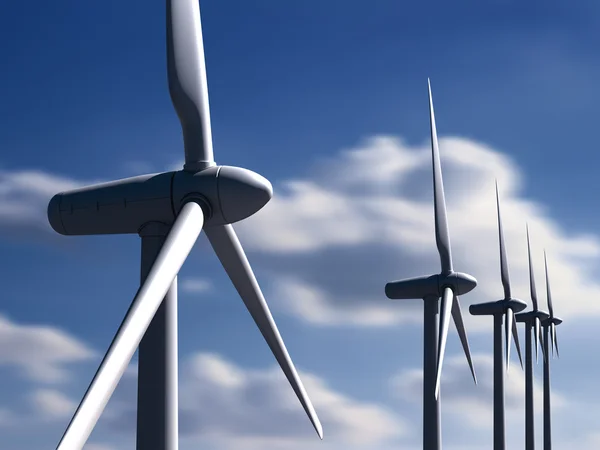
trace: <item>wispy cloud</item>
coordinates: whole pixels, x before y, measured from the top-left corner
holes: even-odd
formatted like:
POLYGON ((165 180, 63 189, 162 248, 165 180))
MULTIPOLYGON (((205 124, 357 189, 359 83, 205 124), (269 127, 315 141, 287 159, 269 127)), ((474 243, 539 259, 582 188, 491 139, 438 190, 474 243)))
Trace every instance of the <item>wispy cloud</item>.
POLYGON ((32 381, 48 383, 63 382, 69 380, 70 374, 67 368, 69 364, 87 361, 95 356, 95 352, 82 342, 59 329, 51 326, 16 324, 0 314, 0 366, 6 366, 17 369, 20 373, 32 381))
POLYGON ((52 420, 70 418, 77 404, 63 393, 54 389, 49 389, 35 389, 30 395, 30 401, 32 409, 37 413, 45 418, 52 420))
MULTIPOLYGON (((301 376, 322 421, 327 437, 327 442, 320 442, 293 392, 279 367, 264 369, 245 369, 217 354, 197 353, 189 357, 183 367, 180 388, 180 434, 183 442, 216 442, 219 448, 254 449, 274 447, 290 449, 329 448, 328 444, 352 448, 353 444, 362 447, 383 444, 391 440, 410 435, 410 430, 403 419, 381 405, 356 400, 333 389, 321 378, 313 374, 304 372, 301 376)), ((131 370, 118 389, 108 423, 114 430, 133 430, 135 426, 135 374, 131 370)))
POLYGON ((182 291, 190 293, 202 293, 209 292, 213 289, 213 285, 211 281, 207 279, 199 278, 188 278, 179 282, 178 286, 182 291))
MULTIPOLYGON (((439 272, 439 264, 434 235, 430 145, 412 146, 395 137, 381 136, 366 140, 356 148, 345 150, 315 166, 314 172, 276 184, 274 198, 262 211, 236 226, 246 247, 254 251, 253 259, 272 275, 272 287, 285 302, 281 307, 308 322, 320 326, 345 324, 375 326, 420 321, 421 304, 417 302, 399 304, 384 297, 384 286, 387 281, 439 272)), ((535 273, 538 280, 538 296, 544 306, 543 249, 547 249, 556 312, 565 318, 600 314, 600 304, 569 301, 573 298, 594 298, 600 295, 600 287, 592 274, 600 258, 600 238, 594 234, 573 234, 563 229, 551 215, 548 207, 523 196, 522 188, 526 180, 514 161, 505 154, 479 142, 461 138, 443 138, 440 143, 455 269, 475 275, 479 287, 462 299, 465 304, 497 298, 501 293, 494 180, 498 179, 513 292, 525 300, 529 298, 525 221, 530 225, 535 273)), ((469 330, 488 330, 487 322, 467 316, 469 330)))

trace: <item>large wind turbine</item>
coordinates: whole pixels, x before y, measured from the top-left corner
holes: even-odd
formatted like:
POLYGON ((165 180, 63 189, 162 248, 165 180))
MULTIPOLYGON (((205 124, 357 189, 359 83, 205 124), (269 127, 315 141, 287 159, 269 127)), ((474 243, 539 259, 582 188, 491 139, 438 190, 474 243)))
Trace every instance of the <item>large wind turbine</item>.
POLYGON ((550 347, 552 350, 552 356, 556 347, 556 352, 558 357, 558 347, 556 333, 556 326, 561 324, 562 320, 554 315, 549 279, 546 253, 544 250, 544 257, 546 277, 546 285, 549 314, 548 318, 542 322, 543 331, 544 355, 545 353, 544 364, 544 399, 543 403, 544 419, 543 436, 544 434, 544 450, 551 450, 552 446, 551 441, 551 400, 550 395, 551 391, 550 374, 550 347))
POLYGON ((185 166, 179 171, 140 176, 87 187, 58 194, 51 199, 48 209, 49 222, 56 232, 66 235, 138 234, 141 238, 141 285, 99 368, 58 445, 57 450, 81 450, 110 398, 139 344, 137 442, 137 450, 178 450, 177 327, 177 275, 203 229, 211 245, 294 390, 321 439, 322 427, 287 351, 243 249, 231 224, 243 220, 260 210, 272 197, 272 187, 268 180, 246 169, 216 165, 213 156, 206 74, 198 0, 167 0, 167 59, 169 88, 172 102, 181 122, 185 152, 185 166))
POLYGON ((502 450, 506 449, 505 436, 505 409, 504 386, 504 368, 502 346, 502 326, 504 318, 506 341, 506 370, 509 370, 510 356, 511 334, 514 339, 521 365, 522 363, 518 334, 514 314, 519 312, 526 308, 526 303, 521 300, 512 297, 502 225, 498 189, 496 182, 496 194, 499 238, 501 279, 504 291, 504 298, 498 301, 483 303, 470 306, 469 310, 472 315, 490 315, 494 317, 494 444, 494 450, 502 450))
POLYGON ((441 431, 440 424, 439 393, 441 373, 449 327, 450 313, 453 318, 475 382, 476 378, 459 301, 458 296, 469 292, 476 287, 477 281, 473 276, 453 271, 450 242, 435 119, 430 84, 428 79, 433 171, 435 229, 436 241, 441 263, 441 274, 432 275, 402 280, 387 283, 385 287, 386 296, 391 299, 424 299, 424 320, 423 415, 423 450, 437 450, 441 448, 441 431), (441 312, 439 320, 439 336, 437 328, 440 297, 441 299, 441 312))
POLYGON ((527 237, 530 285, 530 291, 533 307, 531 311, 523 312, 516 315, 516 321, 525 323, 526 339, 526 363, 525 398, 525 425, 526 431, 525 435, 526 443, 526 450, 534 450, 535 446, 534 418, 533 368, 532 345, 531 333, 534 328, 536 337, 535 342, 537 356, 537 349, 539 337, 539 331, 540 321, 546 320, 549 316, 546 312, 538 309, 538 305, 536 289, 532 263, 530 244, 529 231, 527 226, 527 237))

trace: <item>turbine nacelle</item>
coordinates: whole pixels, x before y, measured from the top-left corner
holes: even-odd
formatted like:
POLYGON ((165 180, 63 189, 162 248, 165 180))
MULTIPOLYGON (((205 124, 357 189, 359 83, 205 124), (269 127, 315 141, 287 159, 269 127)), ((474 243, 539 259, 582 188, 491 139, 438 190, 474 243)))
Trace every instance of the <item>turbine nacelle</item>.
POLYGON ((528 322, 533 321, 536 317, 542 322, 550 317, 548 313, 544 311, 540 310, 531 310, 533 311, 522 312, 515 315, 516 322, 528 322))
POLYGON ((447 275, 435 275, 419 277, 395 281, 386 284, 385 289, 386 296, 391 299, 423 299, 429 297, 442 297, 445 288, 450 287, 456 296, 463 295, 473 290, 477 286, 477 281, 473 276, 459 272, 452 272, 447 275))
POLYGON ((184 204, 190 201, 199 202, 205 216, 205 227, 235 223, 252 215, 266 205, 273 195, 273 190, 270 182, 258 174, 246 169, 227 166, 213 166, 194 173, 181 171, 139 176, 90 186, 57 194, 51 200, 48 207, 48 218, 51 226, 58 234, 69 235, 135 234, 148 222, 161 222, 171 226, 184 204))
POLYGON ((505 314, 508 309, 512 309, 515 314, 525 309, 527 305, 524 301, 512 298, 508 299, 478 304, 474 304, 469 307, 470 314, 475 315, 490 315, 505 314))
POLYGON ((543 320, 542 319, 541 326, 556 325, 554 326, 559 325, 563 322, 562 319, 561 319, 557 317, 548 317, 547 319, 543 320))

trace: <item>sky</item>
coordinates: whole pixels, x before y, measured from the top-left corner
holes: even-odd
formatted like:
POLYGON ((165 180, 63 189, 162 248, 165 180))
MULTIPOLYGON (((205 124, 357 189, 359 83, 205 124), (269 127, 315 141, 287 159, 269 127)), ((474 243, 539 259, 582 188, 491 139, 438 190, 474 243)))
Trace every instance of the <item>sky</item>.
MULTIPOLYGON (((547 250, 555 313, 565 321, 557 330, 561 358, 552 360, 553 430, 556 448, 600 448, 598 375, 600 364, 590 352, 600 344, 596 322, 600 316, 600 285, 595 276, 600 266, 600 217, 593 208, 598 188, 594 106, 600 101, 599 8, 597 2, 448 2, 347 1, 202 0, 201 9, 216 163, 248 168, 270 179, 275 197, 258 213, 235 226, 324 429, 325 440, 320 441, 203 234, 179 274, 180 449, 290 449, 361 450, 418 449, 421 445, 422 302, 387 300, 383 288, 389 280, 436 273, 440 268, 434 239, 427 78, 432 82, 455 268, 477 277, 478 287, 461 299, 479 383, 475 387, 452 324, 441 388, 444 449, 489 449, 492 442, 492 319, 468 315, 468 304, 501 299, 494 180, 499 184, 513 294, 530 304, 525 224, 529 223, 538 296, 546 309, 543 250, 547 250)), ((47 225, 46 204, 55 193, 98 182, 182 168, 183 148, 180 126, 169 99, 166 76, 165 5, 138 0, 91 2, 0 2, 0 52, 4 61, 0 89, 0 239, 2 294, 0 304, 0 440, 2 448, 42 450, 57 444, 139 286, 140 240, 137 236, 59 236, 47 225)), ((135 438, 136 360, 135 356, 85 448, 89 450, 133 449, 135 438)), ((524 376, 513 352, 506 388, 508 449, 524 448, 524 376)), ((536 434, 541 447, 542 362, 535 365, 536 434)))

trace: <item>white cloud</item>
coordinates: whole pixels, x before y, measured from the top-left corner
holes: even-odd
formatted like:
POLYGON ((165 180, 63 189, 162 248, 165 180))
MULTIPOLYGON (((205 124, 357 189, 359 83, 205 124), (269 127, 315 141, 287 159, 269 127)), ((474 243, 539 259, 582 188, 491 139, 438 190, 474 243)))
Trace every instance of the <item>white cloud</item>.
POLYGON ((71 179, 46 173, 42 171, 32 170, 14 171, 0 170, 0 224, 4 226, 13 227, 25 226, 47 231, 51 231, 46 215, 48 203, 52 196, 61 191, 78 188, 82 184, 71 179))
MULTIPOLYGON (((440 393, 442 432, 445 446, 452 449, 483 448, 489 447, 493 441, 493 357, 486 354, 474 354, 473 358, 477 375, 478 385, 473 384, 465 356, 461 354, 445 359, 440 393)), ((515 448, 522 447, 524 441, 525 391, 525 374, 518 365, 512 365, 509 374, 505 374, 505 415, 507 448, 515 448)), ((590 410, 589 405, 580 405, 553 389, 551 393, 552 397, 552 411, 554 423, 554 441, 559 447, 569 435, 569 424, 573 424, 572 433, 586 428, 582 421, 580 417, 595 417, 596 412, 590 410), (573 415, 574 410, 580 415, 573 415)), ((418 414, 418 428, 422 427, 422 394, 423 384, 422 369, 407 369, 399 372, 390 379, 391 395, 397 400, 399 405, 412 406, 418 414)), ((536 441, 542 441, 543 387, 541 380, 534 373, 534 400, 536 441)), ((581 445, 564 445, 565 448, 576 448, 591 449, 596 447, 581 445)))
POLYGON ((38 414, 43 417, 52 420, 66 418, 70 418, 78 405, 61 392, 53 389, 35 389, 30 395, 30 401, 32 409, 38 414))
MULTIPOLYGON (((473 359, 479 384, 475 385, 468 371, 466 358, 462 354, 445 359, 440 394, 443 412, 454 417, 459 416, 467 422, 469 427, 474 427, 484 429, 491 429, 493 425, 493 357, 485 354, 474 354, 473 359)), ((525 375, 521 368, 513 366, 509 373, 505 375, 505 408, 506 420, 521 424, 524 412, 525 375)), ((419 405, 422 401, 422 369, 414 369, 401 372, 392 378, 392 389, 399 398, 419 405)), ((543 386, 534 377, 534 407, 537 413, 542 413, 543 386)), ((565 406, 566 401, 562 395, 553 390, 552 394, 552 411, 558 411, 565 406)))
POLYGON ((213 285, 211 281, 207 279, 199 278, 190 278, 182 280, 179 284, 179 288, 184 292, 193 293, 204 293, 209 292, 213 289, 213 285))
POLYGON ((116 450, 116 447, 110 445, 95 443, 89 443, 85 445, 84 450, 116 450))
MULTIPOLYGON (((414 147, 397 138, 383 136, 366 140, 356 149, 345 150, 318 165, 306 176, 276 184, 274 198, 261 212, 236 226, 247 249, 254 250, 253 261, 272 275, 273 297, 281 297, 288 311, 315 325, 335 325, 348 324, 373 326, 420 321, 422 303, 390 301, 384 295, 385 282, 440 271, 434 236, 430 144, 414 147)), ((499 298, 502 293, 500 282, 494 179, 499 181, 505 236, 514 295, 529 301, 525 221, 529 221, 538 294, 542 307, 546 305, 543 266, 543 248, 547 250, 556 313, 564 318, 600 313, 600 304, 568 301, 572 298, 594 298, 600 295, 600 288, 591 275, 600 258, 599 236, 567 233, 549 214, 546 207, 522 196, 523 178, 516 164, 506 155, 483 144, 462 138, 443 138, 440 143, 455 269, 474 275, 479 280, 477 289, 463 298, 463 304, 499 298)), ((473 318, 466 312, 466 320, 470 330, 489 330, 486 318, 473 318)))
MULTIPOLYGON (((320 163, 306 176, 283 181, 276 186, 274 199, 258 214, 237 225, 246 248, 256 250, 253 259, 258 268, 272 272, 274 289, 285 293, 283 306, 306 321, 320 325, 390 325, 402 322, 420 321, 420 302, 400 306, 384 297, 384 283, 395 279, 437 272, 439 261, 434 243, 430 151, 428 141, 420 146, 409 146, 401 139, 381 135, 366 140, 356 148, 344 150, 320 163), (305 295, 311 296, 312 309, 294 300, 305 295)), ((600 294, 600 288, 591 275, 600 258, 600 241, 596 235, 569 234, 549 215, 546 207, 522 196, 523 177, 514 161, 504 154, 481 143, 461 138, 442 138, 440 142, 455 267, 477 277, 479 284, 476 290, 463 298, 466 303, 498 297, 501 292, 499 276, 494 188, 494 177, 499 180, 510 270, 515 294, 528 300, 527 263, 524 220, 530 222, 535 267, 540 299, 545 306, 542 249, 547 247, 557 313, 564 318, 600 313, 599 303, 568 302, 568 298, 594 298, 600 294)), ((56 192, 86 183, 37 171, 0 172, 0 223, 7 225, 25 224, 48 230, 46 211, 48 199, 56 192)), ((485 329, 481 321, 466 315, 469 329, 485 329)), ((195 284, 190 281, 189 290, 207 288, 205 283, 195 284)))
MULTIPOLYGON (((409 434, 408 427, 402 419, 381 406, 352 399, 332 389, 321 378, 305 372, 301 376, 323 424, 326 442, 321 442, 316 435, 302 408, 278 366, 266 370, 244 369, 216 354, 198 353, 190 357, 182 368, 180 387, 180 433, 182 444, 194 442, 210 442, 218 444, 218 448, 253 449, 272 447, 290 449, 322 448, 329 445, 341 445, 350 449, 353 445, 368 446, 382 444, 409 434)), ((113 428, 131 430, 135 425, 135 371, 131 370, 121 383, 105 422, 113 428)))
POLYGON ((567 448, 575 448, 587 450, 595 450, 600 448, 600 432, 592 432, 578 439, 573 439, 574 442, 571 442, 567 448))
POLYGON ((21 373, 31 380, 41 382, 61 382, 69 379, 69 373, 66 366, 72 363, 86 361, 94 357, 93 351, 75 338, 54 327, 38 325, 23 325, 15 323, 0 314, 0 366, 16 367, 21 373))

